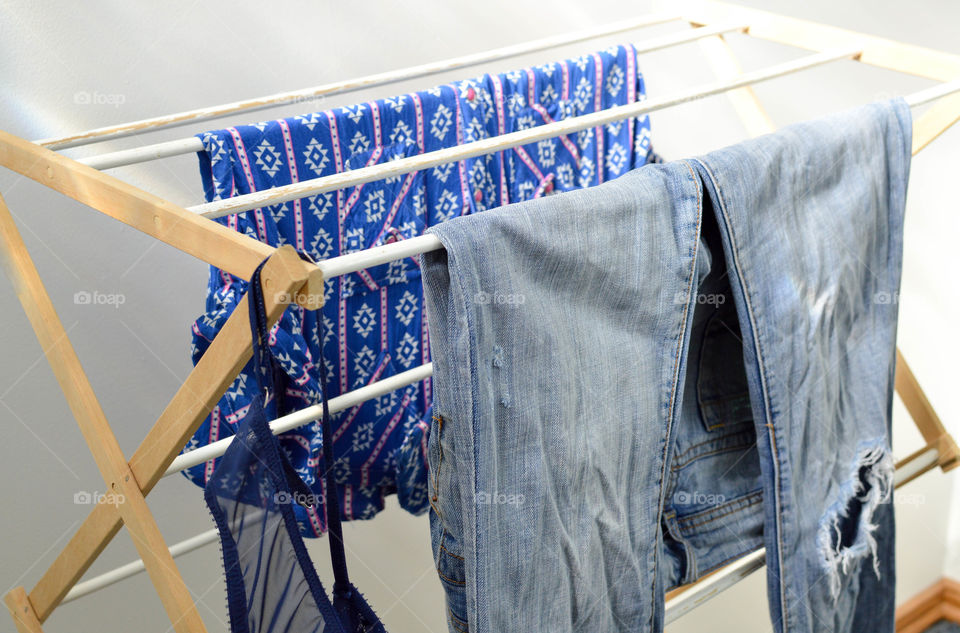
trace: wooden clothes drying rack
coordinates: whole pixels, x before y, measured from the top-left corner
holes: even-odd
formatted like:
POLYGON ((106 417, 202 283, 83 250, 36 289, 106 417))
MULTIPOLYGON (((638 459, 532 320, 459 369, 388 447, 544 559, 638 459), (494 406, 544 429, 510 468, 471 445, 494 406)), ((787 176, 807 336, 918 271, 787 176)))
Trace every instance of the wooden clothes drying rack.
MULTIPOLYGON (((924 92, 911 105, 937 99, 937 103, 913 123, 914 155, 960 118, 960 56, 766 12, 708 1, 689 5, 682 15, 652 16, 604 30, 596 29, 564 38, 554 38, 336 84, 138 122, 34 143, 0 131, 0 164, 242 279, 248 279, 261 260, 270 257, 261 275, 269 321, 274 324, 287 306, 282 297, 295 297, 296 303, 311 311, 322 306, 324 279, 440 247, 430 235, 314 263, 302 261, 291 247, 273 248, 208 219, 397 175, 635 116, 697 97, 727 92, 751 137, 775 129, 750 87, 753 83, 844 57, 945 83, 924 92), (192 139, 87 159, 85 165, 51 150, 287 103, 306 96, 343 92, 557 46, 673 19, 683 20, 695 29, 659 40, 658 47, 698 40, 720 81, 705 88, 668 98, 641 102, 461 146, 186 209, 94 169, 98 161, 101 168, 194 151, 192 139), (755 37, 818 52, 806 58, 761 71, 743 73, 722 33, 739 30, 755 37)), ((0 233, 4 265, 109 490, 117 494, 97 505, 30 593, 18 586, 4 597, 19 633, 40 633, 42 625, 120 529, 125 525, 176 632, 186 633, 206 630, 145 498, 170 468, 178 454, 252 355, 245 296, 129 460, 124 456, 7 207, 0 196, 0 233)), ((938 466, 945 471, 960 464, 960 452, 933 409, 902 355, 897 351, 896 389, 927 445, 898 464, 898 485, 938 466)), ((671 593, 668 604, 686 600, 673 614, 684 612, 724 587, 720 579, 743 576, 764 564, 761 550, 702 581, 671 593)), ((356 398, 369 397, 369 391, 358 390, 356 398)))

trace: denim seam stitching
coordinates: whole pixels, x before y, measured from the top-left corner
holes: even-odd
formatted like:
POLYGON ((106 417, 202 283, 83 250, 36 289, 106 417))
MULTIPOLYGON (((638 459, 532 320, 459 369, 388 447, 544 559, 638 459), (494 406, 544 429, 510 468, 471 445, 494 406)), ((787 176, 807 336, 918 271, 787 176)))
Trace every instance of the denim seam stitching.
MULTIPOLYGON (((669 401, 669 410, 668 421, 661 454, 661 467, 658 481, 659 491, 658 518, 655 525, 659 526, 662 520, 665 497, 664 482, 669 473, 667 457, 671 450, 670 442, 676 406, 676 395, 680 380, 679 371, 682 359, 683 342, 686 334, 688 314, 690 307, 690 297, 696 275, 696 265, 699 254, 699 247, 698 242, 700 234, 702 219, 702 198, 701 185, 693 169, 687 161, 681 161, 688 171, 696 192, 697 212, 697 220, 693 250, 694 255, 690 264, 687 282, 687 300, 684 306, 677 336, 676 350, 672 375, 672 386, 669 401)), ((654 571, 651 589, 651 604, 657 604, 657 592, 658 580, 659 552, 654 551, 654 571)), ((651 609, 650 617, 648 621, 652 628, 655 609, 651 609)))
POLYGON ((692 515, 677 519, 678 525, 682 528, 694 528, 703 526, 722 518, 749 508, 758 503, 762 502, 762 495, 756 492, 752 493, 748 493, 747 497, 753 497, 748 500, 744 499, 733 500, 728 508, 721 512, 701 521, 690 523, 688 522, 698 515, 692 515))
MULTIPOLYGON (((470 488, 475 498, 477 492, 476 465, 478 461, 477 450, 474 434, 474 425, 478 415, 476 398, 474 398, 474 383, 476 379, 474 368, 478 366, 475 356, 477 344, 474 340, 476 333, 470 308, 466 306, 463 317, 467 322, 468 341, 466 359, 466 374, 469 378, 470 388, 464 393, 470 413, 470 430, 467 436, 471 443, 470 449, 472 464, 467 469, 467 476, 472 478, 470 488)), ((479 520, 475 508, 472 523, 472 534, 469 539, 465 539, 463 545, 465 579, 466 577, 466 554, 473 540, 471 560, 475 570, 479 568, 479 553, 476 544, 479 520)), ((450 276, 450 284, 456 283, 463 298, 467 296, 463 277, 460 273, 460 263, 455 254, 457 250, 444 243, 448 256, 448 270, 455 270, 458 274, 450 276)), ((466 616, 469 624, 471 612, 469 589, 464 582, 466 616)), ((478 608, 475 620, 478 627, 480 615, 478 608)), ((477 580, 475 576, 471 581, 475 589, 477 586, 477 580)), ((464 519, 464 526, 469 523, 464 519)), ((476 595, 473 602, 476 603, 476 595)))
POLYGON ((447 613, 451 624, 458 632, 463 633, 469 633, 468 623, 463 620, 458 616, 447 606, 447 613))
POLYGON ((726 565, 732 561, 734 561, 746 556, 759 550, 755 549, 744 553, 739 553, 729 557, 718 563, 703 570, 698 577, 689 583, 686 583, 669 588, 668 590, 673 590, 690 585, 702 579, 706 575, 726 565))
POLYGON ((749 391, 745 391, 735 395, 725 396, 717 398, 707 399, 701 402, 701 404, 709 405, 714 404, 726 402, 733 400, 742 399, 747 398, 745 399, 749 400, 749 391))
POLYGON ((440 478, 440 467, 443 461, 443 451, 441 443, 441 434, 443 426, 443 421, 442 416, 436 415, 432 415, 432 420, 438 423, 436 432, 437 434, 436 441, 438 453, 438 461, 433 473, 434 485, 433 494, 429 496, 429 502, 430 506, 438 516, 442 526, 443 522, 443 515, 439 510, 438 506, 439 502, 439 494, 438 494, 440 478))
POLYGON ((782 630, 789 631, 785 585, 783 578, 783 558, 782 525, 781 521, 782 507, 781 503, 782 489, 775 429, 772 422, 764 361, 752 303, 743 274, 738 251, 735 244, 736 240, 733 227, 730 222, 723 193, 711 169, 701 161, 697 160, 710 178, 718 197, 719 211, 722 215, 731 246, 731 253, 743 293, 746 310, 750 317, 750 326, 758 364, 766 424, 771 443, 775 494, 775 519, 778 567, 780 572, 778 580, 780 597, 781 615, 783 622, 782 630))
POLYGON ((445 547, 443 539, 442 541, 441 539, 440 548, 442 551, 446 552, 446 554, 452 557, 460 560, 462 561, 465 559, 461 556, 457 555, 453 553, 445 547))
POLYGON ((719 442, 729 438, 747 434, 749 432, 745 430, 743 431, 739 431, 718 437, 712 438, 699 442, 688 447, 679 456, 682 457, 694 449, 707 445, 719 442))
POLYGON ((732 452, 745 447, 748 450, 754 446, 755 442, 747 444, 739 444, 732 446, 715 449, 704 453, 700 453, 689 459, 681 464, 675 464, 671 466, 671 471, 678 471, 703 458, 728 452, 732 452))
POLYGON ((683 577, 691 576, 696 577, 698 564, 695 548, 689 545, 689 541, 681 532, 676 517, 676 511, 672 510, 664 514, 664 519, 662 523, 666 525, 668 533, 678 544, 682 546, 684 559, 687 566, 683 577))
MULTIPOLYGON (((686 456, 696 449, 708 445, 721 443, 729 438, 734 438, 743 435, 748 435, 748 430, 742 430, 719 437, 710 439, 687 447, 683 452, 676 456, 674 456, 674 460, 679 459, 687 459, 686 456)), ((741 445, 745 446, 749 443, 744 443, 741 445)), ((739 443, 735 448, 741 446, 739 443)))
MULTIPOLYGON (((742 399, 745 395, 749 404, 749 388, 744 392, 732 395, 724 396, 717 398, 705 398, 703 392, 703 386, 698 378, 696 389, 696 398, 699 409, 703 418, 709 417, 703 414, 710 406, 736 399, 742 399)), ((703 339, 700 344, 697 373, 702 375, 704 352, 706 348, 709 337, 708 332, 714 320, 719 318, 721 311, 716 311, 708 320, 704 328, 703 339)), ((705 425, 708 431, 712 431, 723 427, 728 423, 722 422, 710 426, 704 418, 705 425)))
POLYGON ((437 568, 437 572, 440 578, 452 584, 459 586, 465 586, 465 581, 462 581, 451 578, 443 573, 437 568))

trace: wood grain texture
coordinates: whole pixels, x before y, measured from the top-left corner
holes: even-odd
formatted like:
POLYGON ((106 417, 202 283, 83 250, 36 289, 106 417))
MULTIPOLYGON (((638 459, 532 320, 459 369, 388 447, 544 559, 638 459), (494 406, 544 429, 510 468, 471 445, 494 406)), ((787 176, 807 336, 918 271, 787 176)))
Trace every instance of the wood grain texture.
POLYGON ((56 312, 4 200, 0 196, 0 241, 2 245, 2 262, 70 408, 109 491, 113 509, 127 527, 175 630, 179 633, 202 632, 205 628, 189 592, 164 542, 159 528, 132 473, 65 330, 56 312))
POLYGON ((946 620, 960 624, 960 582, 947 578, 943 578, 905 602, 897 608, 895 629, 897 633, 922 633, 937 621, 946 620))
MULTIPOLYGON (((145 496, 150 492, 187 441, 228 387, 252 355, 252 346, 246 299, 244 296, 210 346, 151 429, 129 462, 129 472, 145 496)), ((30 598, 41 621, 45 620, 70 589, 82 576, 120 528, 120 518, 109 504, 101 503, 96 506, 64 549, 31 592, 30 598)), ((302 267, 294 265, 300 259, 292 247, 284 246, 277 250, 264 267, 262 278, 269 324, 275 323, 288 305, 287 298, 308 282, 302 267)))
MULTIPOLYGON (((927 442, 927 447, 935 445, 940 453, 940 466, 946 471, 956 466, 960 457, 955 441, 947 432, 899 349, 896 353, 896 389, 912 418, 927 442)), ((940 100, 927 114, 914 121, 912 154, 916 154, 932 140, 960 118, 960 94, 940 100)), ((751 136, 772 132, 776 127, 752 90, 747 87, 727 93, 740 119, 751 136)), ((741 73, 741 67, 729 46, 721 36, 713 36, 699 42, 707 55, 708 62, 719 79, 731 79, 741 73)))
POLYGON ((930 107, 930 109, 920 116, 914 119, 912 147, 912 154, 916 155, 960 119, 960 94, 955 94, 940 99, 930 107))
POLYGON ((906 361, 901 352, 897 349, 895 385, 898 394, 928 446, 935 446, 939 452, 939 464, 944 471, 954 468, 960 463, 960 452, 954 439, 947 431, 906 361))
POLYGON ((4 597, 4 601, 13 619, 18 633, 43 633, 41 624, 34 611, 27 595, 23 587, 16 587, 8 592, 4 597))
MULTIPOLYGON (((116 508, 105 503, 96 507, 29 596, 19 587, 4 598, 12 612, 30 615, 17 622, 18 632, 38 633, 40 625, 118 531, 123 517, 163 600, 189 613, 190 594, 177 588, 178 574, 144 498, 250 356, 250 340, 244 299, 128 463, 124 459, 65 335, 39 279, 27 274, 32 264, 25 249, 10 248, 15 224, 0 219, 10 274, 48 357, 60 366, 54 369, 108 485, 127 500, 116 508)), ((9 168, 241 278, 248 279, 254 267, 274 249, 77 162, 0 131, 0 164, 9 168)), ((706 0, 697 4, 688 17, 693 24, 718 24, 725 21, 749 23, 752 36, 819 51, 858 47, 862 62, 943 81, 960 76, 960 57, 824 25, 706 0)), ((263 273, 270 323, 276 322, 286 305, 270 296, 295 294, 313 310, 323 290, 323 279, 318 267, 304 263, 288 248, 278 249, 263 273)), ((897 361, 897 390, 925 438, 948 457, 945 468, 957 465, 957 449, 898 350, 897 361)), ((960 117, 960 100, 946 97, 915 122, 913 151, 918 152, 960 117)), ((772 124, 752 92, 744 83, 731 97, 751 136, 772 129, 772 124)), ((720 77, 740 76, 739 66, 720 36, 703 42, 720 77)), ((190 617, 174 621, 177 631, 202 630, 190 617)), ((343 186, 345 181, 332 176, 324 185, 329 191, 343 186)), ((938 595, 949 596, 960 593, 953 584, 938 595)), ((942 612, 960 611, 956 599, 942 612)), ((269 104, 256 100, 245 103, 253 109, 269 104)), ((383 177, 371 171, 370 179, 383 177)))
MULTIPOLYGON (((57 153, 0 130, 0 165, 19 173, 195 257, 246 280, 259 263, 274 252, 275 248, 194 213, 161 198, 57 153)), ((315 265, 299 260, 289 265, 302 269, 304 276, 314 275, 309 288, 317 288, 321 274, 315 265)), ((313 299, 304 308, 315 309, 323 294, 313 299)))
POLYGON ((719 22, 735 21, 750 24, 748 32, 751 36, 814 51, 821 51, 848 46, 860 47, 863 53, 857 60, 868 64, 940 81, 947 81, 960 76, 960 56, 928 48, 796 18, 712 0, 694 0, 685 4, 684 17, 693 24, 709 25, 719 22))

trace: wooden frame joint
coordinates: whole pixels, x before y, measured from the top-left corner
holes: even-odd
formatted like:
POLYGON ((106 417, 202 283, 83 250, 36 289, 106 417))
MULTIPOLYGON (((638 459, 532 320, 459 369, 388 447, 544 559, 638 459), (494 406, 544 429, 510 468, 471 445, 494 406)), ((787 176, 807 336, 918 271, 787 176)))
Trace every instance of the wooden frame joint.
POLYGON ((948 433, 945 433, 936 440, 939 456, 938 464, 943 472, 947 472, 955 468, 960 465, 960 450, 954 438, 948 433))
POLYGON ((4 601, 14 621, 18 633, 43 633, 40 620, 23 586, 18 586, 8 592, 4 597, 4 601))
POLYGON ((290 295, 282 294, 277 297, 278 304, 296 304, 310 311, 320 309, 324 304, 325 295, 323 271, 314 262, 301 259, 292 246, 286 245, 277 249, 271 258, 283 253, 279 258, 281 274, 285 275, 286 279, 278 279, 279 274, 271 274, 265 271, 262 280, 264 292, 277 292, 276 288, 286 288, 292 283, 297 287, 290 295))
POLYGON ((945 577, 906 601, 896 609, 895 629, 897 633, 921 633, 927 630, 935 623, 942 620, 960 624, 960 582, 945 577))

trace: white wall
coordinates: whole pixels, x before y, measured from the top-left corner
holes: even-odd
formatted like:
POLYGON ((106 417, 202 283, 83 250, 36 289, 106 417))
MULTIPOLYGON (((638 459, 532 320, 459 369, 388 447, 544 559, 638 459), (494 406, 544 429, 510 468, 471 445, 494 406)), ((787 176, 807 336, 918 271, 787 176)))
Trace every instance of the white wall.
MULTIPOLYGON (((0 128, 27 138, 38 138, 286 90, 439 59, 603 23, 649 11, 649 2, 555 0, 548 4, 509 0, 425 2, 414 8, 379 0, 357 3, 171 1, 155 4, 108 1, 81 3, 5 0, 0 6, 0 128), (98 95, 99 104, 81 104, 83 94, 98 95)), ((18 176, 2 172, 0 190, 8 202, 124 450, 130 454, 189 371, 189 325, 202 309, 207 266, 18 176), (122 293, 127 301, 119 308, 74 305, 77 290, 122 293)), ((19 585, 33 586, 91 508, 71 503, 74 492, 103 490, 102 483, 6 277, 0 277, 0 419, 4 433, 0 464, 0 591, 19 585)), ((947 425, 960 437, 960 404, 954 398, 960 343, 952 318, 960 311, 954 273, 959 218, 955 184, 960 128, 948 132, 915 160, 910 189, 899 343, 947 425)), ((348 525, 353 576, 393 631, 444 630, 441 590, 432 567, 426 517, 409 517, 393 506, 374 522, 348 525)), ((916 482, 898 498, 898 601, 910 596, 946 572, 960 578, 960 513, 952 478, 933 473, 916 482)), ((924 81, 850 63, 838 63, 756 88, 778 125, 929 85, 924 81)), ((913 3, 817 0, 800 5, 780 0, 764 4, 788 13, 959 53, 956 31, 960 6, 945 0, 913 3)), ((48 623, 48 631, 167 631, 169 624, 144 575, 58 609, 48 623)), ((713 97, 652 115, 656 149, 670 158, 700 153, 743 139, 744 131, 723 97, 713 97)), ((762 573, 672 626, 669 631, 768 631, 762 573)), ((153 491, 149 502, 170 544, 211 527, 198 487, 173 477, 153 491)), ((123 179, 185 205, 202 200, 194 157, 188 156, 115 171, 123 179)), ((211 633, 227 629, 219 554, 214 546, 177 560, 211 633)), ((694 44, 642 58, 650 95, 663 95, 713 79, 694 44)), ((747 69, 795 57, 797 50, 731 37, 747 69)), ((425 87, 466 75, 458 72, 330 99, 313 110, 425 87)), ((471 69, 470 75, 569 56, 625 39, 619 37, 471 69)), ((223 121, 67 152, 79 156, 181 137, 223 121)), ((136 556, 126 534, 120 534, 93 568, 100 572, 136 556)), ((919 439, 902 411, 897 410, 895 448, 899 457, 919 447, 919 439)), ((298 108, 286 107, 230 122, 290 115, 298 108)), ((311 547, 319 568, 327 570, 324 541, 311 547)), ((629 38, 637 42, 677 26, 650 28, 629 38)), ((0 617, 0 631, 13 631, 10 621, 0 617)))

